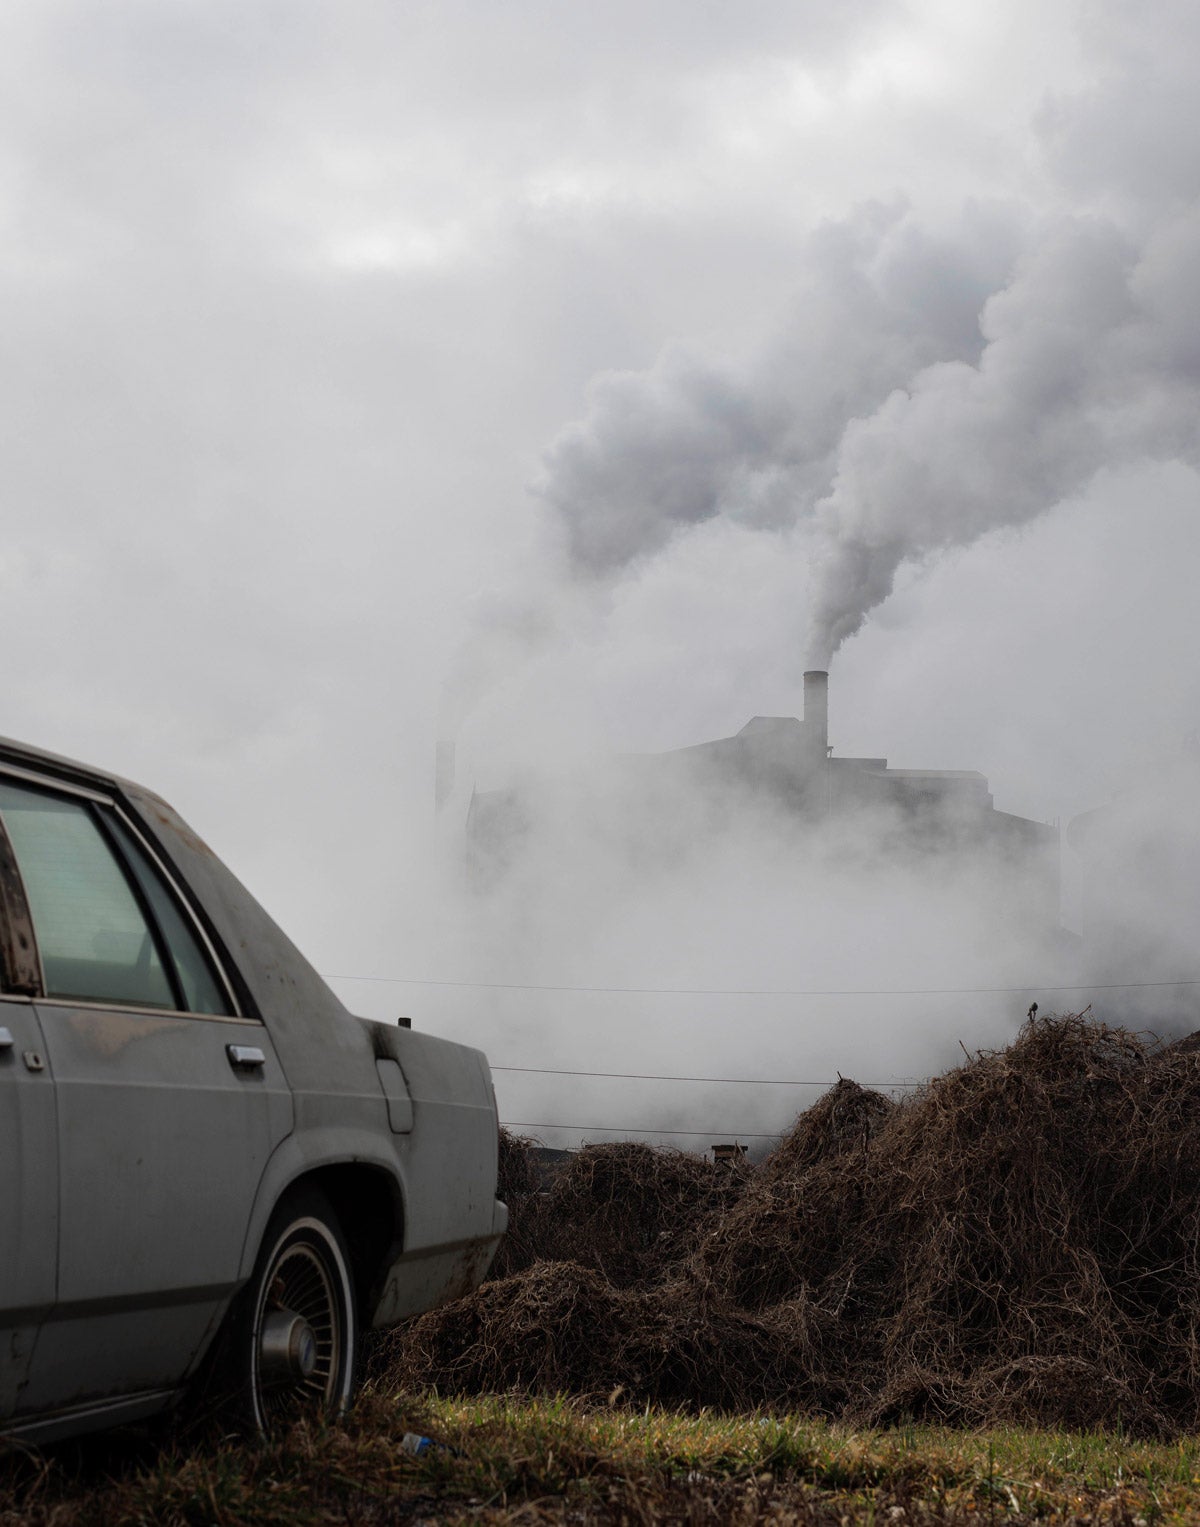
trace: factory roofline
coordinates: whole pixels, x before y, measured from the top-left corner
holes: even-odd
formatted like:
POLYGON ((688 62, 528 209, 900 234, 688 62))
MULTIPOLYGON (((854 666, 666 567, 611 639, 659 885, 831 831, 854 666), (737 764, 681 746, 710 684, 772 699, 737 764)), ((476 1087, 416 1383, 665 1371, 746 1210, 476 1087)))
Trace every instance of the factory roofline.
MULTIPOLYGON (((769 736, 779 738, 793 732, 798 739, 810 737, 811 723, 794 716, 777 716, 759 715, 753 717, 733 736, 690 745, 669 751, 665 756, 703 752, 737 746, 739 738, 752 741, 769 736)), ((887 778, 916 782, 920 780, 978 782, 986 787, 986 776, 979 771, 934 769, 889 768, 886 757, 870 756, 838 756, 830 751, 826 761, 830 767, 855 768, 868 772, 886 774, 887 778)))
MULTIPOLYGON (((986 776, 979 771, 969 770, 946 770, 887 768, 885 763, 886 772, 890 777, 915 780, 920 778, 974 780, 986 783, 986 776)), ((846 760, 854 762, 859 760, 846 760)))

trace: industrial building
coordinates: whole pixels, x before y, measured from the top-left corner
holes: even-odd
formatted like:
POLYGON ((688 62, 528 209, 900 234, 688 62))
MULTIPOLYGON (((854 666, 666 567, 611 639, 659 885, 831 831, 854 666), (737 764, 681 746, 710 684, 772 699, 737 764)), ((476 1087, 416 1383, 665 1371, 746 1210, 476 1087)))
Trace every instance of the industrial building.
POLYGON ((899 860, 937 857, 944 869, 969 865, 976 885, 991 887, 1006 924, 1045 936, 1057 962, 1067 942, 1059 926, 1059 828, 997 810, 985 775, 972 771, 889 768, 886 757, 842 757, 828 743, 828 673, 812 670, 804 675, 804 716, 755 716, 734 735, 659 754, 626 756, 564 780, 473 794, 466 821, 467 852, 473 878, 481 886, 493 885, 519 855, 526 837, 551 818, 564 832, 572 820, 586 814, 613 841, 619 840, 627 822, 637 826, 628 850, 642 862, 680 858, 690 836, 708 829, 728 832, 739 821, 783 820, 803 839, 806 827, 853 840, 856 854, 899 860))

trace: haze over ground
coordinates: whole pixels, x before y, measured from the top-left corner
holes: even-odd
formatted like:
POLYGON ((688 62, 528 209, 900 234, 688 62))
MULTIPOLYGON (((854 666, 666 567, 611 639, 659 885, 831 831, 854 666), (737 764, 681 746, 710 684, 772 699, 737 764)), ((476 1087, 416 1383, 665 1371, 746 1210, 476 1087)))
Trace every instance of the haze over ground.
MULTIPOLYGON (((448 723, 477 779, 727 736, 753 714, 797 714, 802 668, 832 641, 831 739, 840 753, 886 754, 893 765, 983 770, 1002 809, 1059 821, 1096 805, 1197 730, 1197 460, 1200 16, 1185 3, 1010 4, 993 14, 939 0, 851 4, 490 5, 41 3, 10 6, 0 63, 2 584, 7 656, 3 732, 142 778, 177 804, 327 974, 587 986, 686 986, 810 986, 777 891, 766 863, 737 932, 725 895, 661 893, 606 932, 471 947, 437 910, 433 746, 448 723), (681 977, 704 925, 718 928, 702 984, 681 977)), ((484 1044, 496 1062, 764 1077, 813 1065, 906 1077, 1017 1017, 920 1001, 904 1009, 813 1007, 638 997, 341 982, 336 987, 360 1012, 396 1014, 484 1044)), ((877 941, 844 957, 896 986, 877 941)), ((951 938, 919 987, 942 985, 963 940, 951 938)), ((642 1122, 650 1097, 624 1092, 625 1123, 642 1122)), ((572 1097, 615 1116, 612 1092, 572 1097)))

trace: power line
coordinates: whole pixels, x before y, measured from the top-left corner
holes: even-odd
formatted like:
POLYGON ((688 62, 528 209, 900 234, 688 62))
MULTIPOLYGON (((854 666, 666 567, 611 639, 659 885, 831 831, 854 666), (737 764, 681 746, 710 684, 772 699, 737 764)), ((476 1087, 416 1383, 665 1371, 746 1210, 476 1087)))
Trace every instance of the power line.
POLYGON ((774 1133, 709 1130, 680 1130, 629 1128, 614 1126, 583 1125, 559 1123, 536 1123, 524 1121, 501 1121, 501 1127, 512 1129, 558 1129, 625 1134, 635 1134, 712 1137, 724 1135, 737 1139, 759 1138, 764 1139, 781 1139, 781 1132, 774 1133))
POLYGON ((592 994, 673 995, 729 997, 867 997, 949 995, 1054 993, 1200 986, 1200 978, 1113 983, 1046 984, 1031 982, 1016 986, 937 987, 925 988, 788 989, 778 988, 685 988, 565 985, 533 983, 489 982, 363 975, 324 975, 326 981, 350 981, 432 987, 592 994))
MULTIPOLYGON (((543 1075, 697 1083, 709 1083, 727 1085, 763 1085, 801 1087, 830 1087, 836 1084, 831 1081, 823 1081, 752 1078, 727 1078, 627 1073, 611 1073, 602 1071, 541 1068, 491 1064, 490 1069, 494 1072, 500 1071, 543 1075)), ((913 1080, 893 1079, 886 1081, 864 1081, 859 1085, 873 1087, 915 1086, 920 1084, 913 1080)))

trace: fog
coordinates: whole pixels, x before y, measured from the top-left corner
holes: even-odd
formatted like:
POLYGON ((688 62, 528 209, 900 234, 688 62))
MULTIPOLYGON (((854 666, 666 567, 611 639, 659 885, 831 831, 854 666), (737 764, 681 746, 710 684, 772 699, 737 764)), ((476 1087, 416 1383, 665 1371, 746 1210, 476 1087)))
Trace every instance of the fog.
MULTIPOLYGON (((987 16, 938 0, 841 6, 689 4, 586 14, 540 3, 338 7, 33 0, 10 8, 0 158, 4 685, 0 731, 144 780, 180 807, 356 1009, 480 1042, 498 1064, 656 1074, 904 1081, 1009 1035, 1035 995, 1044 1011, 1098 993, 1047 992, 1059 974, 968 867, 893 862, 877 820, 810 829, 757 800, 720 821, 684 787, 662 802, 628 791, 622 756, 660 753, 734 734, 752 715, 799 715, 804 668, 829 663, 834 756, 887 756, 891 767, 981 770, 1000 810, 1063 826, 1183 758, 1200 706, 1194 575, 1200 553, 1195 262, 1200 204, 1196 13, 1179 0, 1007 6, 987 16), (464 879, 462 833, 471 794, 535 780, 540 816, 506 876, 483 888, 464 879), (455 798, 434 817, 436 744, 455 743, 455 798)), ((658 1127, 778 1128, 800 1093, 497 1074, 505 1117, 658 1127)), ((1130 941, 1110 983, 1200 976, 1187 941, 1195 883, 1184 873, 1127 875, 1106 923, 1172 932, 1130 941)), ((1062 922, 1086 942, 1094 868, 1066 845, 1062 922)), ((1195 794, 1179 789, 1151 835, 1191 839, 1195 794)), ((1170 1021, 1185 1027, 1189 987, 1177 988, 1170 1021)))
POLYGON ((1059 928, 1057 833, 1047 828, 1033 848, 990 838, 973 801, 950 797, 926 809, 864 794, 841 805, 793 735, 770 728, 746 757, 716 768, 706 755, 626 756, 524 770, 499 790, 478 792, 475 778, 459 778, 441 808, 443 862, 440 967, 488 985, 419 993, 423 1009, 480 1016, 505 1036, 503 1064, 534 1068, 532 1073, 501 1075, 506 1117, 552 1143, 578 1137, 548 1125, 589 1125, 592 1139, 626 1128, 665 1132, 676 1143, 738 1137, 753 1145, 780 1129, 840 1074, 896 1091, 963 1058, 963 1048, 1004 1042, 1038 997, 1046 1008, 1073 1005, 1063 985, 1080 982, 1078 942, 1059 928), (551 1077, 537 1073, 558 1067, 624 1073, 624 1078, 551 1077), (681 1076, 755 1082, 744 1086, 653 1080, 681 1076))

